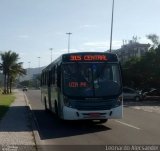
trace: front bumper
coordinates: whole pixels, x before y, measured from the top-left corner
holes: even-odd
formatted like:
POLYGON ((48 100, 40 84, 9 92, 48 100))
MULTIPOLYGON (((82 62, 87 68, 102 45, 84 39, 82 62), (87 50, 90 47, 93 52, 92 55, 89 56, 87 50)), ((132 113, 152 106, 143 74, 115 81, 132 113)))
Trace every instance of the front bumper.
POLYGON ((63 108, 63 119, 68 120, 77 120, 92 119, 90 120, 95 119, 119 119, 123 117, 123 105, 120 105, 120 106, 113 108, 109 110, 104 110, 88 111, 82 111, 75 109, 65 106, 63 108))

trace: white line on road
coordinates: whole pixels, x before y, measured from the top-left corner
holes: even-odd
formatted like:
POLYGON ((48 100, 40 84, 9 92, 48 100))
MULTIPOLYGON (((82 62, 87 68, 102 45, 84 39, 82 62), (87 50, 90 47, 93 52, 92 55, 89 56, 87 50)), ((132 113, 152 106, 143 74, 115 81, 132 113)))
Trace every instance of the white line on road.
POLYGON ((26 102, 29 107, 32 114, 32 117, 38 130, 36 131, 37 130, 33 130, 33 132, 35 139, 35 140, 37 144, 37 139, 36 137, 37 135, 39 139, 40 138, 39 133, 37 131, 41 132, 40 131, 40 130, 38 122, 34 114, 31 104, 30 104, 27 96, 24 92, 24 95, 26 102), (37 134, 35 137, 35 133, 37 133, 37 134))
POLYGON ((140 128, 132 125, 130 124, 125 123, 117 120, 114 120, 119 123, 127 126, 135 129, 140 130, 140 128))

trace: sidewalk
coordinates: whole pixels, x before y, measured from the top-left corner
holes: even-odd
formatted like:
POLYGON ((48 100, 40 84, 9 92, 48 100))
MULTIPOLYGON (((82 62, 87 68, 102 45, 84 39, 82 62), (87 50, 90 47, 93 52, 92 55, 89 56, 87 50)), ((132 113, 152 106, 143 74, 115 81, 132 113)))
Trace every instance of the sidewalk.
POLYGON ((124 106, 127 107, 128 107, 139 110, 143 110, 149 112, 156 113, 160 114, 160 100, 144 100, 146 101, 134 102, 124 102, 124 106))
MULTIPOLYGON (((15 101, 11 104, 11 106, 3 118, 0 122, 0 146, 7 145, 17 145, 22 147, 22 145, 32 146, 32 149, 30 148, 29 150, 36 150, 35 142, 33 133, 32 129, 31 118, 30 114, 29 109, 25 101, 24 95, 22 91, 16 90, 14 92, 16 97, 15 101)), ((26 149, 26 146, 25 147, 26 149)))

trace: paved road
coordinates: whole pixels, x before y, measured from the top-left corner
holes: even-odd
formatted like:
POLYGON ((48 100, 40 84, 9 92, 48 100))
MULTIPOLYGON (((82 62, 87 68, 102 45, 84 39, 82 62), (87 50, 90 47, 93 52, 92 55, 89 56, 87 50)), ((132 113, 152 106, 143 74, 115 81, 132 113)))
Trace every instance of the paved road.
POLYGON ((54 145, 102 145, 113 144, 117 145, 122 144, 150 144, 148 145, 155 144, 160 144, 160 114, 148 112, 127 107, 124 108, 124 118, 121 120, 109 120, 107 123, 99 125, 83 122, 74 122, 70 123, 66 122, 62 122, 56 119, 56 118, 53 114, 45 112, 40 100, 40 90, 29 90, 26 94, 35 114, 38 125, 38 132, 40 136, 41 141, 45 144, 54 145))

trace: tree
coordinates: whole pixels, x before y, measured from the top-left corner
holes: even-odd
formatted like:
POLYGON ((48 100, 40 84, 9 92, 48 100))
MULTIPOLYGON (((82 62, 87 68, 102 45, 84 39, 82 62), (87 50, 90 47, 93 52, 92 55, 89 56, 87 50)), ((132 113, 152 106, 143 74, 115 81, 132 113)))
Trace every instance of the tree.
POLYGON ((151 41, 153 44, 153 48, 159 47, 158 46, 160 43, 159 38, 160 37, 155 34, 150 34, 145 36, 150 40, 151 40, 151 41))
POLYGON ((137 87, 138 84, 140 79, 139 75, 138 68, 136 67, 140 61, 140 58, 138 57, 133 57, 131 58, 122 65, 123 73, 124 81, 123 79, 124 85, 126 85, 132 87, 137 87))
POLYGON ((7 75, 9 63, 10 50, 9 52, 5 52, 0 54, 1 56, 2 63, 0 63, 0 68, 3 72, 4 78, 4 85, 3 83, 4 87, 4 93, 8 92, 7 91, 7 87, 6 89, 7 85, 7 75))
POLYGON ((142 57, 138 59, 134 58, 133 58, 126 62, 123 66, 124 84, 132 87, 147 88, 147 87, 149 88, 153 87, 156 88, 160 88, 160 45, 156 48, 154 48, 152 47, 149 52, 148 52, 142 57))
POLYGON ((17 75, 25 74, 25 70, 22 67, 22 62, 17 63, 19 59, 19 55, 17 53, 10 51, 8 51, 0 54, 2 62, 1 64, 0 62, 0 68, 3 72, 4 78, 4 93, 8 93, 10 92, 11 94, 11 89, 13 80, 15 79, 17 75))
POLYGON ((9 89, 10 93, 12 93, 11 88, 12 90, 12 84, 16 79, 17 76, 21 76, 25 74, 26 74, 26 70, 22 68, 22 64, 24 63, 20 62, 19 63, 15 63, 11 66, 11 70, 8 72, 10 72, 9 75, 10 75, 9 80, 9 89))

